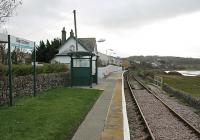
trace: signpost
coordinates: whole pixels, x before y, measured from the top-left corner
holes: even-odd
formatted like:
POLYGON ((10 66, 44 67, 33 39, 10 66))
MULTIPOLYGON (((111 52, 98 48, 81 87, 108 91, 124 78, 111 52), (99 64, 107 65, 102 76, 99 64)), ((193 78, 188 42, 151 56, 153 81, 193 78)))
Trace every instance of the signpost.
POLYGON ((36 95, 36 55, 35 42, 30 41, 22 38, 16 37, 9 35, 1 34, 0 32, 0 43, 8 43, 8 71, 9 75, 8 77, 9 81, 8 79, 9 84, 8 82, 9 90, 9 98, 10 102, 9 103, 11 107, 13 105, 13 101, 12 86, 12 66, 11 53, 11 49, 14 48, 21 48, 26 49, 33 50, 33 93, 35 97, 36 95))
POLYGON ((10 44, 12 48, 19 48, 30 49, 34 49, 34 42, 24 39, 12 36, 10 36, 10 44))

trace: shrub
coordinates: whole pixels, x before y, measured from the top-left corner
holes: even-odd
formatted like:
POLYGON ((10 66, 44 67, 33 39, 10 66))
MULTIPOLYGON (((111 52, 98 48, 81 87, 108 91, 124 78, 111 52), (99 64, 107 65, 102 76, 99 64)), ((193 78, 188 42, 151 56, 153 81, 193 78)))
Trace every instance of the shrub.
POLYGON ((16 76, 20 76, 32 74, 33 73, 33 69, 32 71, 33 67, 30 65, 13 65, 12 68, 12 74, 16 76))
MULTIPOLYGON (((36 72, 37 74, 48 73, 66 72, 67 72, 68 69, 66 65, 62 64, 46 64, 43 66, 36 66, 36 72)), ((19 64, 21 65, 12 65, 12 74, 15 76, 21 76, 28 75, 33 73, 33 66, 31 65, 19 64)), ((8 66, 4 65, 1 65, 0 63, 0 77, 1 75, 3 76, 7 76, 8 74, 8 66)))
POLYGON ((6 75, 7 71, 7 69, 5 65, 0 64, 0 76, 6 75))
POLYGON ((136 71, 138 76, 142 77, 143 78, 149 77, 154 78, 154 76, 160 74, 164 74, 164 71, 160 70, 140 70, 136 71))

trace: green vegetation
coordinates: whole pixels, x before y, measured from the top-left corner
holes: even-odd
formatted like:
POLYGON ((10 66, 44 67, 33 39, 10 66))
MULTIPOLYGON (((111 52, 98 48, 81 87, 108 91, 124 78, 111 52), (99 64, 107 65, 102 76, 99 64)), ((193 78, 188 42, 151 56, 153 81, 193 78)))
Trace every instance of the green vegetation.
POLYGON ((155 69, 135 69, 133 72, 137 75, 143 78, 149 77, 154 78, 154 75, 159 74, 165 74, 165 72, 161 70, 155 69))
POLYGON ((186 92, 191 94, 192 95, 196 97, 200 97, 200 77, 196 77, 182 76, 162 75, 163 79, 164 77, 164 82, 171 86, 175 88, 186 92))
MULTIPOLYGON (((62 72, 66 72, 68 69, 66 65, 62 64, 46 64, 43 66, 37 66, 36 68, 36 72, 37 74, 46 73, 51 73, 62 72)), ((12 74, 15 76, 21 76, 28 75, 33 73, 33 66, 31 65, 19 64, 21 65, 12 65, 12 74)), ((8 76, 8 66, 0 64, 0 75, 6 76, 7 74, 8 76)))
POLYGON ((37 47, 36 52, 36 61, 38 62, 42 62, 49 63, 54 56, 58 53, 58 49, 61 45, 61 39, 57 38, 56 38, 51 41, 47 40, 45 44, 44 41, 40 41, 39 47, 37 47))
POLYGON ((0 139, 5 140, 41 140, 45 139, 52 140, 57 140, 70 139, 86 115, 100 95, 101 91, 92 89, 83 89, 61 88, 57 88, 43 92, 34 98, 26 98, 18 100, 15 106, 11 107, 0 107, 0 139))

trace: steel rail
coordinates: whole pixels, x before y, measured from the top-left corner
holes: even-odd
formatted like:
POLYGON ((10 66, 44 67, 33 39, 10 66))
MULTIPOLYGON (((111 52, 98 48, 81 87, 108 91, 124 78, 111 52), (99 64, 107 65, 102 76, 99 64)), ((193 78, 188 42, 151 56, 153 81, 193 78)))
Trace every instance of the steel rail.
POLYGON ((161 98, 156 95, 155 94, 154 92, 147 87, 144 83, 139 80, 133 75, 132 75, 135 80, 143 87, 156 98, 166 107, 168 108, 170 112, 172 112, 177 118, 178 116, 178 119, 185 123, 188 127, 192 129, 198 136, 200 139, 200 131, 197 129, 195 127, 182 117, 176 112, 171 108, 163 101, 162 100, 161 98))
POLYGON ((149 133, 152 140, 155 140, 155 138, 146 120, 139 105, 137 100, 130 85, 128 78, 128 73, 126 79, 126 80, 128 84, 128 86, 131 92, 132 98, 133 96, 133 99, 135 102, 140 114, 141 114, 141 115, 146 127, 147 127, 148 133, 149 133))

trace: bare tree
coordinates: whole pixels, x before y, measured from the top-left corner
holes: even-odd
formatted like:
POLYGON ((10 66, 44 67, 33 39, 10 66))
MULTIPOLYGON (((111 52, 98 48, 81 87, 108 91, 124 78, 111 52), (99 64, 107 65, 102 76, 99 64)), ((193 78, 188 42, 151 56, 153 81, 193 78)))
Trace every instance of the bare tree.
POLYGON ((17 6, 21 5, 22 3, 22 1, 20 0, 0 0, 0 21, 1 23, 6 21, 6 18, 10 17, 10 15, 11 17, 13 13, 17 6))
POLYGON ((21 48, 17 48, 16 51, 16 57, 18 58, 16 58, 19 63, 23 63, 23 61, 25 58, 24 59, 25 55, 25 49, 21 48))
MULTIPOLYGON (((3 22, 4 23, 5 23, 7 18, 12 16, 16 7, 22 4, 22 0, 0 0, 0 28, 3 22)), ((6 44, 4 43, 0 43, 0 63, 4 63, 6 62, 5 57, 6 53, 5 50, 6 44)))

